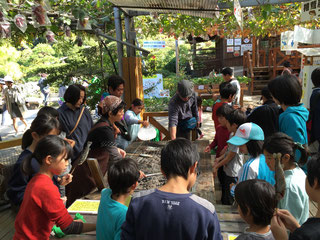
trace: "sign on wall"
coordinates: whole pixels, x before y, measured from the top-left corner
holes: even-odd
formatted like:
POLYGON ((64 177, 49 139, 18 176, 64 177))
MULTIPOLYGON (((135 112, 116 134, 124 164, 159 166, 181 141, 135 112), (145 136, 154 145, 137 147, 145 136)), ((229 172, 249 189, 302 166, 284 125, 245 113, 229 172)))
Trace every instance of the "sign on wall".
POLYGON ((149 77, 143 77, 143 82, 144 98, 148 98, 155 97, 157 98, 168 97, 168 96, 170 92, 167 91, 163 89, 163 78, 162 74, 156 74, 155 76, 149 77))
POLYGON ((165 41, 143 41, 143 47, 146 48, 165 48, 165 41))

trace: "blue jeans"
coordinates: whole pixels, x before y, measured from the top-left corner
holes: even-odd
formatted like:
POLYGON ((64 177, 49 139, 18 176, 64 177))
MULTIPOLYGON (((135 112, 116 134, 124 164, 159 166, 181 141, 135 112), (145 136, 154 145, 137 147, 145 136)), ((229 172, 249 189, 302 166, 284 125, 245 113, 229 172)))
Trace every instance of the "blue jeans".
POLYGON ((43 102, 46 107, 47 105, 48 98, 49 96, 49 92, 41 91, 44 96, 44 101, 43 102))

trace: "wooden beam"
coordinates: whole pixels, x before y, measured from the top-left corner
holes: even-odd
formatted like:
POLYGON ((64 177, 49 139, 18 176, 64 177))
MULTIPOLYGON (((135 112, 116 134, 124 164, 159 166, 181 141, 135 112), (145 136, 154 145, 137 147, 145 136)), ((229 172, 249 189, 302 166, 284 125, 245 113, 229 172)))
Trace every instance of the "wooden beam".
POLYGON ((107 185, 105 181, 102 173, 98 162, 97 159, 93 158, 89 158, 85 161, 87 161, 91 174, 95 181, 97 187, 99 191, 100 191, 108 186, 107 185))
POLYGON ((168 130, 164 127, 156 120, 152 117, 149 117, 149 121, 151 125, 152 124, 154 126, 162 133, 167 137, 170 138, 170 134, 168 130))
POLYGON ((161 117, 168 116, 168 112, 166 111, 163 111, 159 112, 146 112, 143 114, 143 118, 146 119, 148 117, 161 117))
POLYGON ((14 138, 16 139, 5 141, 1 141, 0 144, 0 150, 3 149, 11 148, 12 147, 21 146, 22 142, 22 138, 14 138))

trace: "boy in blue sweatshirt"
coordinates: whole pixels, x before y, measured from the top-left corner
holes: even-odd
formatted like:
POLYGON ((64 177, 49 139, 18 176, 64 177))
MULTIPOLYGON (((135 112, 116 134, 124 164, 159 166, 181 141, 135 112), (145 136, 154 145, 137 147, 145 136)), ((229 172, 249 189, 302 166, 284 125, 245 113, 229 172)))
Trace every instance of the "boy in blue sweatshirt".
POLYGON ((154 240, 161 239, 179 239, 183 240, 192 239, 203 239, 222 240, 220 226, 214 206, 208 201, 189 192, 196 180, 197 176, 197 167, 199 159, 199 155, 194 145, 187 139, 178 138, 168 143, 161 151, 161 169, 164 175, 167 179, 167 183, 158 189, 155 189, 142 192, 132 199, 127 213, 126 220, 122 227, 121 239, 150 239, 154 240))

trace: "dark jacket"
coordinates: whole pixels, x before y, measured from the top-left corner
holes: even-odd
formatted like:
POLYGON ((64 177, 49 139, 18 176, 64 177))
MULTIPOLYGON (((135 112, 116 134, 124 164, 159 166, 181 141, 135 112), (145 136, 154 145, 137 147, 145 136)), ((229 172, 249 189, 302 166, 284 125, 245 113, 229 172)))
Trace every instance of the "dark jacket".
POLYGON ((312 120, 311 135, 310 143, 316 140, 320 141, 320 88, 315 88, 312 93, 311 97, 310 98, 310 113, 309 120, 312 120))

